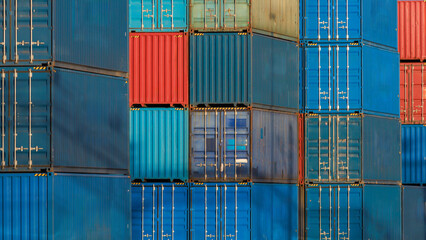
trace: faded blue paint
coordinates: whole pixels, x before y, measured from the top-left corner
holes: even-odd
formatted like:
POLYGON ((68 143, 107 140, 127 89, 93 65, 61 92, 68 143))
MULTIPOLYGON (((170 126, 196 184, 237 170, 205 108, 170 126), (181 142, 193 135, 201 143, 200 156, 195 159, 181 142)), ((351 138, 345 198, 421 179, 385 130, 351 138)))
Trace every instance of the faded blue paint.
POLYGON ((130 239, 131 204, 130 199, 130 179, 126 176, 109 175, 67 174, 46 173, 41 176, 29 173, 0 174, 0 211, 2 216, 0 220, 0 239, 50 239, 130 239))
POLYGON ((168 31, 166 32, 175 31, 185 31, 188 27, 187 18, 188 0, 129 0, 129 30, 139 32, 168 31))
POLYGON ((362 180, 366 182, 392 182, 397 183, 401 182, 400 133, 400 126, 399 119, 381 117, 369 115, 307 115, 305 119, 305 173, 306 181, 311 182, 353 182, 362 180))
POLYGON ((403 240, 418 239, 424 239, 426 235, 426 228, 425 230, 426 222, 426 186, 402 186, 402 194, 403 198, 402 202, 403 220, 403 240))
POLYGON ((188 180, 188 148, 188 136, 189 132, 188 113, 188 109, 160 108, 141 108, 130 111, 130 170, 132 179, 148 180, 151 179, 158 179, 179 180, 184 181, 188 180))
POLYGON ((306 41, 330 43, 343 42, 364 41, 392 48, 397 50, 397 1, 391 0, 354 0, 350 1, 344 0, 321 0, 317 1, 305 0, 301 0, 301 25, 300 38, 306 41))
POLYGON ((401 133, 402 145, 402 182, 405 184, 426 184, 426 126, 422 125, 402 125, 401 133))
POLYGON ((1 171, 38 171, 44 169, 72 172, 108 172, 115 171, 127 173, 129 164, 128 159, 129 126, 128 115, 128 88, 125 79, 121 78, 55 68, 55 70, 43 67, 21 67, 17 68, 3 68, 4 78, 4 89, 2 93, 5 103, 5 109, 1 116, 4 122, 5 137, 3 142, 5 153, 0 160, 4 160, 4 167, 1 171), (16 142, 14 136, 15 130, 14 123, 16 123, 16 142), (16 98, 17 106, 13 105, 16 98), (33 163, 30 169, 30 159, 33 163), (31 100, 31 109, 28 105, 31 100), (18 150, 14 151, 16 144, 18 150), (17 165, 14 170, 15 160, 17 165), (16 109, 16 120, 14 115, 16 109), (16 86, 16 96, 14 92, 16 86))
POLYGON ((304 93, 305 111, 319 113, 341 113, 362 112, 392 116, 399 116, 400 112, 399 103, 399 54, 395 51, 385 50, 366 45, 360 46, 355 46, 348 44, 328 45, 309 46, 304 48, 304 82, 305 88, 304 93))

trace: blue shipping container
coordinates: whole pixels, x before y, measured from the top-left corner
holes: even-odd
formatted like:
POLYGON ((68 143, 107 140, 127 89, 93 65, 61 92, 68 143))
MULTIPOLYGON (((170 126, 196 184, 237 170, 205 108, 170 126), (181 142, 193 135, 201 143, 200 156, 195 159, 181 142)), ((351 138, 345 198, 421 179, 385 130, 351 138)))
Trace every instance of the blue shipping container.
POLYGON ((344 113, 361 112, 399 117, 400 112, 399 93, 399 54, 395 51, 384 50, 376 47, 366 45, 356 46, 349 44, 321 45, 311 44, 304 48, 303 52, 304 58, 304 66, 303 79, 305 88, 304 95, 305 111, 319 113, 344 113))
POLYGON ((0 34, 0 42, 4 46, 0 47, 0 55, 4 64, 12 65, 17 64, 25 65, 52 62, 56 64, 70 64, 122 72, 128 72, 128 1, 104 0, 85 0, 65 1, 49 0, 29 1, 5 0, 0 3, 2 7, 0 23, 3 29, 3 34, 0 34))
POLYGON ((129 0, 129 30, 139 32, 151 32, 155 31, 157 32, 168 31, 166 32, 175 31, 185 31, 188 27, 187 18, 188 0, 129 0))
POLYGON ((189 132, 188 125, 188 109, 160 108, 137 108, 130 111, 130 172, 133 179, 147 180, 152 179, 162 179, 186 181, 188 178, 188 136, 189 132))
POLYGON ((307 182, 357 182, 362 181, 366 182, 401 183, 401 158, 400 151, 401 147, 400 122, 398 118, 388 118, 370 115, 361 115, 357 114, 345 115, 327 115, 307 114, 305 120, 305 177, 307 182))
POLYGON ((426 235, 426 228, 425 230, 426 222, 426 187, 414 186, 402 186, 402 194, 403 198, 402 202, 403 220, 403 240, 420 239, 425 239, 426 235))
POLYGON ((389 47, 396 50, 398 46, 397 33, 397 1, 393 0, 320 0, 316 1, 308 0, 301 0, 301 25, 300 38, 306 41, 321 42, 345 42, 362 41, 369 42, 389 47))
POLYGON ((132 190, 132 239, 136 240, 147 239, 164 239, 189 240, 189 189, 186 184, 160 183, 140 184, 142 183, 133 183, 132 190))
POLYGON ((190 180, 195 181, 237 181, 252 180, 258 182, 297 182, 298 176, 298 115, 288 113, 257 109, 249 110, 245 108, 201 108, 191 111, 190 156, 190 180))
POLYGON ((197 33, 190 36, 190 103, 195 106, 206 105, 224 105, 228 104, 235 105, 256 106, 266 108, 271 108, 287 109, 293 111, 298 111, 299 91, 298 87, 299 77, 299 49, 296 43, 257 34, 250 35, 245 33, 197 33))
POLYGON ((97 239, 101 240, 108 239, 130 239, 131 235, 130 229, 131 217, 130 179, 126 176, 77 174, 68 174, 46 173, 42 174, 14 173, 14 174, 0 174, 0 211, 1 215, 0 222, 0 239, 97 239))
POLYGON ((2 101, 1 120, 2 132, 1 145, 1 167, 0 172, 9 171, 37 171, 45 169, 52 171, 71 172, 101 172, 128 173, 129 161, 129 133, 128 86, 124 78, 106 76, 56 68, 36 67, 20 67, 18 68, 1 68, 1 97, 2 101))
POLYGON ((305 191, 305 239, 309 240, 328 239, 334 240, 347 239, 377 239, 400 240, 402 236, 401 231, 401 186, 371 185, 360 186, 358 185, 307 185, 305 191))
POLYGON ((426 126, 422 125, 402 125, 401 135, 402 143, 402 182, 405 184, 426 184, 426 126))

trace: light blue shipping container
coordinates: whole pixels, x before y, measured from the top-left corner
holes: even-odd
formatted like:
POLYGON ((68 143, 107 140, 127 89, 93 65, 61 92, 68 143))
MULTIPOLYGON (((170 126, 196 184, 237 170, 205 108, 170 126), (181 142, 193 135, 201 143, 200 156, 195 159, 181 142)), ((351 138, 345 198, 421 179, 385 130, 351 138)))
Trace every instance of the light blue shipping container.
POLYGON ((304 41, 321 42, 346 42, 361 41, 368 42, 388 47, 396 50, 398 46, 397 31, 398 31, 397 14, 397 1, 393 0, 320 0, 316 1, 310 0, 301 0, 301 10, 300 14, 301 20, 301 27, 300 36, 304 41))
POLYGON ((0 25, 3 29, 3 34, 0 34, 0 56, 4 64, 13 65, 18 64, 22 65, 47 63, 51 62, 57 66, 91 67, 114 72, 128 72, 128 1, 104 0, 76 0, 72 1, 52 0, 5 0, 1 2, 0 25))
POLYGON ((402 141, 402 182, 405 184, 426 184, 426 126, 422 125, 402 125, 401 135, 402 141))
POLYGON ((129 30, 137 32, 154 32, 186 31, 188 26, 187 19, 188 0, 129 0, 129 30))
POLYGON ((132 179, 147 180, 157 179, 186 181, 188 178, 188 148, 188 136, 189 132, 188 113, 188 109, 160 108, 135 108, 130 111, 130 171, 132 179))
POLYGON ((114 239, 131 239, 131 211, 130 178, 126 176, 110 175, 68 174, 50 173, 38 174, 24 173, 0 174, 0 239, 91 239, 95 240, 114 239))
POLYGON ((347 115, 327 115, 307 114, 305 120, 305 177, 307 182, 345 182, 350 183, 363 181, 369 183, 401 183, 401 144, 400 123, 399 119, 368 115, 353 114, 347 115))
POLYGON ((425 230, 426 222, 426 186, 402 186, 402 201, 403 223, 403 240, 420 239, 425 239, 426 235, 426 228, 425 230))

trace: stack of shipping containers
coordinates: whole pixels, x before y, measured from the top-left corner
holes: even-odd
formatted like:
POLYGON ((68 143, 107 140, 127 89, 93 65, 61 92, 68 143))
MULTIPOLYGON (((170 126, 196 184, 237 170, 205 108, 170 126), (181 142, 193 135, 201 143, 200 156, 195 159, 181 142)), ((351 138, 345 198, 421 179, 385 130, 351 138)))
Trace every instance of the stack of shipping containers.
POLYGON ((398 1, 398 17, 400 64, 400 91, 401 99, 400 103, 401 109, 402 133, 402 181, 403 239, 420 239, 425 238, 426 212, 426 141, 426 65, 426 2, 422 0, 420 1, 412 0, 410 1, 398 1))
POLYGON ((0 3, 2 32, 0 36, 1 74, 1 149, 0 184, 0 239, 130 239, 130 180, 128 176, 128 89, 126 78, 128 66, 127 5, 126 1, 66 1, 44 0, 40 1, 24 0, 5 0, 0 3))
POLYGON ((397 51, 397 2, 390 0, 361 0, 357 1, 337 0, 326 0, 316 1, 304 0, 301 6, 301 41, 304 45, 301 49, 301 101, 304 114, 304 179, 305 183, 304 200, 305 211, 304 228, 305 239, 401 239, 401 172, 400 139, 398 69, 399 59, 397 51))

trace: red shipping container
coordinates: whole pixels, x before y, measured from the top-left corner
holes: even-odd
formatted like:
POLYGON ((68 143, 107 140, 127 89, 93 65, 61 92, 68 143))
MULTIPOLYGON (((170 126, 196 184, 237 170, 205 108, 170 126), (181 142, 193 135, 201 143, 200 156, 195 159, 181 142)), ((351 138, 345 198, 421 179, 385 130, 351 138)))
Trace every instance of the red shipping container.
POLYGON ((425 71, 426 67, 426 63, 401 63, 400 70, 400 84, 401 88, 400 93, 401 98, 400 102, 401 106, 401 119, 402 123, 407 124, 426 124, 425 118, 426 116, 425 110, 426 104, 426 73, 425 71))
POLYGON ((188 104, 189 79, 188 78, 188 47, 188 33, 176 32, 178 33, 130 33, 130 57, 129 88, 130 106, 139 105, 143 106, 150 105, 160 105, 181 106, 186 107, 188 104))
POLYGON ((304 164, 305 160, 304 157, 305 159, 305 133, 304 131, 305 127, 304 114, 299 114, 299 119, 298 117, 299 123, 299 137, 298 135, 299 143, 299 184, 302 185, 304 184, 304 180, 305 168, 304 164))
POLYGON ((399 47, 400 56, 401 60, 418 60, 422 61, 426 60, 426 1, 422 0, 412 0, 410 1, 398 1, 398 19, 399 47))

